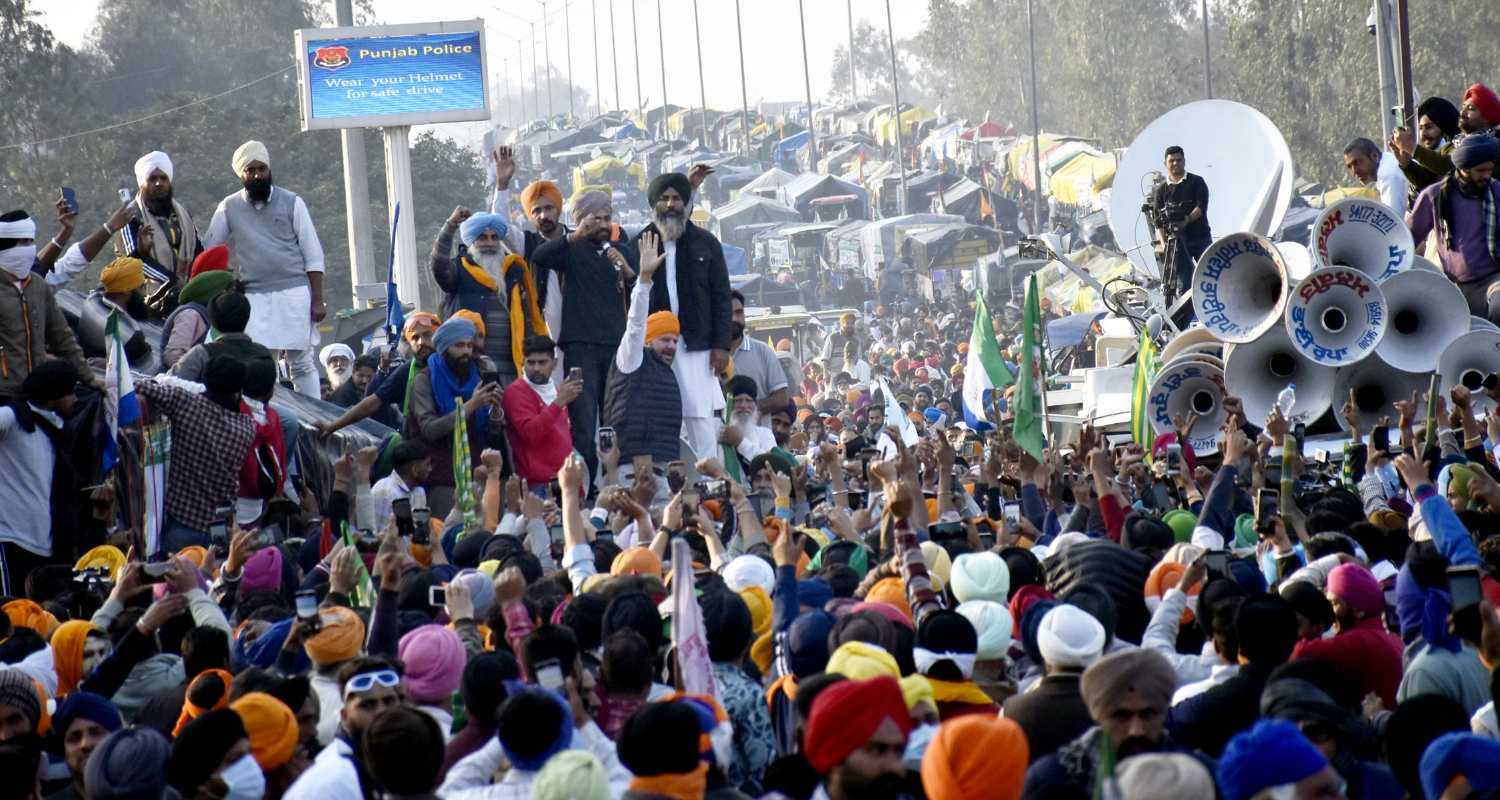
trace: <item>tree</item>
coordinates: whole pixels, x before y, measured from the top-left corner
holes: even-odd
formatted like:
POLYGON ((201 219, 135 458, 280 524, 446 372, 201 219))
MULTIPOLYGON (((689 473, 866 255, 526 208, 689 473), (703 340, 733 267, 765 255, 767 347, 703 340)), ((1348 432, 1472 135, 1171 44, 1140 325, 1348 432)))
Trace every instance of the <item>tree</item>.
MULTIPOLYGON (((877 28, 863 19, 856 25, 854 33, 854 60, 857 85, 861 94, 856 98, 851 91, 849 79, 849 48, 844 42, 835 46, 831 71, 830 94, 850 100, 880 98, 887 102, 891 101, 892 71, 888 33, 885 27, 877 28)), ((910 42, 898 40, 896 44, 901 93, 904 104, 920 102, 916 95, 917 91, 909 68, 901 61, 904 52, 910 51, 910 42)))

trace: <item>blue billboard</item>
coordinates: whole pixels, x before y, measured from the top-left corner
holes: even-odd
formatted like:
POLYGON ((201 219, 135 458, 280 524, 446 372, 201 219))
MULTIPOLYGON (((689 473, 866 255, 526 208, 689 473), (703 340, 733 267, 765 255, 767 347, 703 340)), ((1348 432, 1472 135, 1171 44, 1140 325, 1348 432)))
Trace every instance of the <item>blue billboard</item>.
POLYGON ((386 126, 489 119, 482 30, 470 23, 440 23, 434 26, 393 26, 359 29, 310 29, 298 31, 299 79, 303 85, 303 129, 386 126))

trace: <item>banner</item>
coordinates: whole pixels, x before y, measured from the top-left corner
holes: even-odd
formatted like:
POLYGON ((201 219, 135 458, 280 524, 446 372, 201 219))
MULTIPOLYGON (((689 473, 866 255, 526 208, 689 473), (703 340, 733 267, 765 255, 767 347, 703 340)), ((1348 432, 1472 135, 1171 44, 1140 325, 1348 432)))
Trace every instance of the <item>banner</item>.
POLYGON ((679 537, 672 540, 672 573, 675 577, 672 583, 672 639, 678 665, 678 678, 683 692, 717 697, 716 684, 707 645, 706 628, 696 594, 691 551, 686 541, 679 537))
POLYGON ((161 533, 165 519, 164 502, 167 489, 171 444, 171 427, 169 422, 163 419, 145 426, 143 430, 142 486, 143 490, 142 545, 148 557, 157 554, 161 546, 161 533))
POLYGON ((463 529, 459 534, 460 538, 478 526, 472 483, 472 462, 468 436, 466 415, 463 410, 465 402, 462 396, 455 396, 454 403, 457 412, 453 435, 452 449, 453 459, 452 466, 455 490, 454 506, 461 511, 463 519, 463 529))
POLYGON ((1139 344, 1133 379, 1131 406, 1131 432, 1133 441, 1149 452, 1155 437, 1147 405, 1150 387, 1160 367, 1160 357, 1154 342, 1150 337, 1147 330, 1143 328, 1139 344))

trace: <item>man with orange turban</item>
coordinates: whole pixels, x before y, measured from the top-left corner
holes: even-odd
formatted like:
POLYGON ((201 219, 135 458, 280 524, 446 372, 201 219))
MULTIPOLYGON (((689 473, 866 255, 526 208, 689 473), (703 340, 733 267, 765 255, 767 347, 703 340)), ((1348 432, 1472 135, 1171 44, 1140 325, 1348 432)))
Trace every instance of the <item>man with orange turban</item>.
POLYGON ((648 457, 661 467, 680 458, 679 432, 683 416, 682 398, 673 365, 678 355, 681 327, 677 316, 668 310, 647 315, 654 280, 665 258, 656 250, 656 235, 649 231, 643 234, 639 277, 632 292, 624 335, 617 348, 604 395, 604 421, 615 429, 621 466, 629 464, 638 456, 648 457))
MULTIPOLYGON (((523 229, 520 225, 510 224, 504 236, 513 251, 520 254, 528 263, 532 263, 537 249, 544 243, 561 239, 570 231, 560 220, 564 202, 561 191, 551 180, 536 180, 521 190, 519 199, 523 217, 531 223, 531 228, 523 229)), ((515 170, 512 148, 503 145, 490 153, 490 167, 494 172, 496 189, 489 210, 509 223, 513 221, 510 186, 515 170)), ((559 275, 537 266, 534 271, 534 279, 547 328, 554 340, 561 334, 562 292, 559 275)))
POLYGON ((922 759, 921 774, 923 787, 929 800, 961 800, 974 797, 985 797, 997 800, 1016 800, 1021 796, 1029 755, 1027 739, 1018 724, 1002 717, 967 715, 943 723, 929 744, 922 759))
POLYGON ((887 674, 866 680, 848 680, 839 682, 822 691, 814 700, 805 730, 803 749, 807 761, 824 779, 820 791, 832 800, 847 800, 864 797, 894 797, 900 794, 907 777, 903 757, 912 722, 898 681, 887 674))

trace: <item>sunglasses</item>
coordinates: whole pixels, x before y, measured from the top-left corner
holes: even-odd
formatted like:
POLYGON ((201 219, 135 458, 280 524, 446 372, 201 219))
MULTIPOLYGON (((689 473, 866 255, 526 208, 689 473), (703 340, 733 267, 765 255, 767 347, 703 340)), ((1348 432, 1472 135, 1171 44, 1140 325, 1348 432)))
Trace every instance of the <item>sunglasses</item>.
POLYGON ((350 678, 344 686, 343 696, 346 700, 352 694, 361 693, 369 691, 377 685, 388 688, 394 688, 400 686, 401 678, 395 671, 386 669, 358 674, 350 678))

